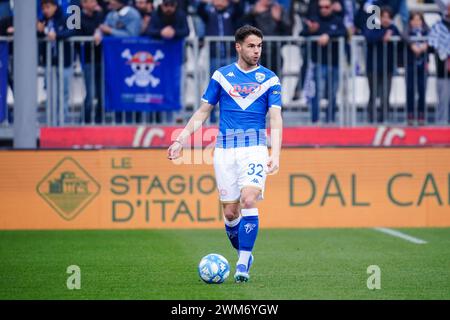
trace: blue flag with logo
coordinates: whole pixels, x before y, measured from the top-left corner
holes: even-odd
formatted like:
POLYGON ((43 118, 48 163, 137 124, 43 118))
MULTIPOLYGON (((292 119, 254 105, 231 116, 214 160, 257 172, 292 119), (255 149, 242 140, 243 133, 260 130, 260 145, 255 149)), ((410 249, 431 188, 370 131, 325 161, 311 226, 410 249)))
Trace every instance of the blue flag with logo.
POLYGON ((105 88, 105 110, 110 111, 144 111, 181 110, 180 88, 181 78, 181 70, 183 58, 183 41, 166 41, 143 38, 120 38, 106 37, 103 41, 105 88))
POLYGON ((8 72, 8 43, 5 41, 0 42, 0 122, 3 122, 5 120, 7 107, 7 94, 8 72))

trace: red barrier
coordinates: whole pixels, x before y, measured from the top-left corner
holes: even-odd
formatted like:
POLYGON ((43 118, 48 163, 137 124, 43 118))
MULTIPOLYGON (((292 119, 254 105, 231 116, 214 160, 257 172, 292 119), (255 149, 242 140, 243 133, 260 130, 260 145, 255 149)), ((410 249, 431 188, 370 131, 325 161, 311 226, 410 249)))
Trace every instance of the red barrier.
MULTIPOLYGON (((283 134, 283 146, 427 146, 431 145, 442 146, 450 146, 450 127, 405 128, 399 127, 386 127, 382 126, 377 128, 370 127, 352 128, 325 128, 295 127, 285 128, 283 134)), ((173 127, 117 126, 99 127, 88 127, 42 128, 40 134, 40 144, 42 148, 69 148, 82 149, 112 147, 167 147, 177 136, 182 127, 173 127)), ((205 127, 192 136, 191 144, 198 146, 214 145, 217 127, 205 127)))

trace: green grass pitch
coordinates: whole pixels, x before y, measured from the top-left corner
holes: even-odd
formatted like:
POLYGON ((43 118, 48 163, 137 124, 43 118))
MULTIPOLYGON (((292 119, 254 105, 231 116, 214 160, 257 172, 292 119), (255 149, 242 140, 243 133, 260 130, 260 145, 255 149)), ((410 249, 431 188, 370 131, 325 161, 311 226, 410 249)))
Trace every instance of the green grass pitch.
POLYGON ((138 230, 116 231, 0 231, 0 299, 228 299, 446 299, 450 299, 450 228, 434 228, 430 229, 400 229, 405 233, 425 240, 429 243, 419 245, 369 229, 323 229, 261 230, 254 250, 255 262, 252 268, 250 282, 245 284, 235 284, 232 278, 237 255, 230 245, 223 230, 138 230), (197 265, 201 257, 209 253, 223 254, 230 262, 232 269, 230 277, 222 285, 207 285, 200 280, 197 273, 197 265), (81 290, 67 290, 66 282, 69 275, 65 271, 69 265, 78 265, 81 270, 81 290), (366 285, 369 275, 366 270, 372 264, 381 268, 381 290, 369 290, 366 285))

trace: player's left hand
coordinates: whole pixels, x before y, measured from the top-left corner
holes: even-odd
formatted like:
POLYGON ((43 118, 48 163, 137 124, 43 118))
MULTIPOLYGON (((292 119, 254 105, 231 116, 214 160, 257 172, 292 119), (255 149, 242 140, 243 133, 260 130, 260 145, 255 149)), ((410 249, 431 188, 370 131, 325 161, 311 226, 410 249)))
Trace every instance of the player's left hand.
POLYGON ((267 169, 266 171, 267 175, 272 175, 277 173, 279 169, 279 157, 270 156, 267 163, 267 169))

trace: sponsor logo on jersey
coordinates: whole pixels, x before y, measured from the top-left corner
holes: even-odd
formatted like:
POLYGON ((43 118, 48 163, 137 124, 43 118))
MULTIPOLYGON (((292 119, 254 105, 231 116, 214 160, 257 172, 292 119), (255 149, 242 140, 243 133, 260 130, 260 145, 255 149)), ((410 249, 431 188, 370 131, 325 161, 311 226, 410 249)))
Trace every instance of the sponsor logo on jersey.
POLYGON ((234 87, 228 92, 230 96, 235 97, 239 97, 246 96, 253 93, 257 93, 261 88, 260 84, 256 83, 244 83, 240 84, 236 84, 232 86, 234 87))

